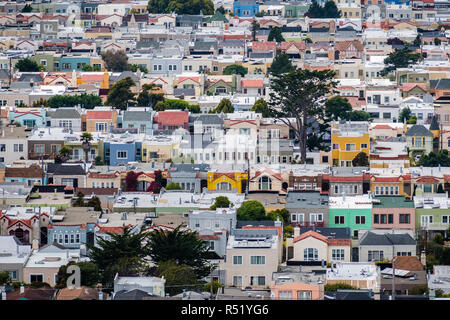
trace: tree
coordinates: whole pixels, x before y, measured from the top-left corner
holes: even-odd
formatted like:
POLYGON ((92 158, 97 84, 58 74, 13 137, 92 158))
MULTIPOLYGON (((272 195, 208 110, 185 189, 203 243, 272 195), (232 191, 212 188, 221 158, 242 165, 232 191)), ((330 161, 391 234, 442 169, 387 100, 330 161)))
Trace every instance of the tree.
POLYGON ((82 192, 78 192, 77 194, 77 198, 76 199, 73 203, 72 206, 75 207, 84 207, 85 205, 84 198, 84 194, 82 192))
POLYGON ((148 70, 146 66, 142 65, 134 64, 130 64, 132 65, 128 65, 129 70, 131 70, 133 72, 137 72, 137 70, 139 70, 143 73, 148 73, 148 70))
MULTIPOLYGON (((222 288, 224 285, 221 283, 215 280, 213 282, 213 293, 216 294, 217 294, 219 288, 222 288)), ((206 283, 204 287, 205 292, 210 292, 211 290, 211 281, 210 281, 206 283)))
POLYGON ((169 182, 166 187, 165 189, 168 190, 182 190, 181 186, 177 183, 173 182, 169 182))
POLYGON ((190 15, 196 15, 200 14, 200 10, 204 15, 214 15, 214 3, 210 0, 149 0, 147 9, 149 13, 169 13, 174 12, 179 15, 185 14, 190 15))
POLYGON ((32 6, 30 4, 26 4, 21 11, 23 13, 28 13, 32 12, 32 6))
POLYGON ((413 287, 408 291, 408 295, 428 295, 429 291, 427 285, 420 285, 418 286, 413 287))
POLYGON ((4 272, 0 271, 0 286, 2 286, 8 284, 10 281, 10 277, 9 272, 4 272))
POLYGON ((304 39, 305 43, 312 43, 312 40, 311 39, 307 37, 307 38, 304 39))
POLYGON ((92 66, 88 64, 83 64, 82 67, 82 71, 85 72, 100 72, 101 70, 101 66, 99 65, 92 66))
POLYGON ((420 47, 422 43, 422 39, 420 34, 419 32, 413 42, 413 46, 418 47, 420 47))
POLYGON ((278 217, 285 225, 289 223, 290 216, 290 212, 286 209, 284 208, 282 209, 278 209, 272 210, 267 214, 271 219, 275 221, 276 221, 278 217))
POLYGON ((447 149, 442 149, 437 153, 431 152, 427 155, 428 154, 424 154, 420 159, 418 163, 419 166, 430 167, 436 167, 440 166, 442 167, 446 167, 450 166, 450 160, 447 149))
POLYGON ((128 103, 134 100, 134 95, 131 91, 131 87, 135 86, 135 84, 131 77, 127 77, 121 80, 120 80, 113 85, 110 90, 108 94, 107 99, 105 103, 106 105, 110 105, 114 107, 122 110, 126 110, 128 103))
POLYGON ((137 179, 141 173, 136 173, 133 171, 129 171, 126 176, 125 181, 126 187, 126 191, 136 191, 137 185, 137 179))
POLYGON ((158 88, 155 84, 145 84, 142 86, 142 90, 139 94, 137 98, 137 105, 139 106, 143 106, 147 107, 148 106, 153 107, 160 101, 164 101, 164 94, 162 93, 153 93, 152 91, 158 88))
POLYGON ((308 10, 305 14, 305 16, 307 16, 311 18, 340 18, 342 14, 342 12, 338 10, 338 9, 334 1, 330 0, 327 1, 323 7, 320 6, 316 1, 317 0, 313 0, 308 10))
POLYGON ((88 202, 86 206, 88 207, 92 207, 96 211, 102 212, 101 202, 100 200, 97 196, 93 196, 88 202))
POLYGON ((380 73, 380 75, 385 76, 391 72, 399 68, 406 68, 411 64, 415 64, 420 58, 419 54, 412 53, 412 52, 407 46, 399 50, 396 49, 393 53, 390 53, 388 57, 384 61, 385 67, 380 73))
POLYGON ((239 75, 244 76, 248 73, 248 69, 240 65, 234 64, 228 66, 223 69, 223 73, 224 75, 241 74, 239 75))
POLYGON ((434 38, 434 44, 437 46, 441 45, 441 40, 438 38, 434 38))
POLYGON ((220 12, 221 14, 225 15, 225 10, 223 6, 221 6, 217 8, 216 11, 216 12, 220 12))
POLYGON ((352 105, 348 101, 348 99, 340 96, 334 96, 326 101, 325 106, 325 116, 328 121, 349 120, 350 118, 350 113, 352 110, 352 105))
POLYGON ((276 74, 281 74, 288 73, 293 70, 295 69, 291 62, 289 57, 287 54, 283 53, 275 57, 269 69, 269 72, 275 75, 276 74))
POLYGON ((188 230, 180 230, 180 225, 173 230, 165 230, 157 229, 149 233, 148 239, 149 255, 154 263, 158 264, 162 262, 173 261, 179 265, 185 265, 192 267, 198 278, 203 277, 209 274, 211 270, 207 260, 207 255, 209 251, 209 247, 207 243, 198 237, 198 233, 188 230))
POLYGON ((331 70, 315 71, 294 69, 285 75, 275 74, 271 82, 270 100, 269 104, 271 112, 274 116, 289 127, 294 133, 296 138, 299 142, 301 157, 301 162, 305 164, 307 147, 306 143, 307 137, 307 129, 308 121, 324 119, 324 105, 326 97, 337 84, 334 80, 335 73, 331 70))
POLYGON ((15 65, 15 68, 19 70, 21 72, 39 72, 40 70, 39 65, 34 61, 28 58, 27 58, 19 60, 15 65))
POLYGON ((369 121, 370 119, 370 114, 367 112, 359 110, 354 110, 349 113, 349 120, 352 121, 369 121))
POLYGON ((100 166, 104 165, 104 163, 101 157, 102 156, 96 156, 95 159, 95 164, 96 166, 100 166))
POLYGON ((80 281, 81 279, 80 286, 86 286, 91 287, 97 285, 100 279, 99 271, 97 265, 91 261, 87 262, 77 262, 71 261, 66 265, 60 266, 57 276, 58 282, 55 288, 59 289, 66 288, 67 280, 69 276, 67 272, 67 268, 71 265, 75 265, 79 267, 81 274, 80 281))
POLYGON ((170 261, 162 261, 158 264, 156 272, 159 277, 164 277, 166 281, 165 284, 165 292, 171 296, 181 293, 184 289, 189 290, 196 289, 192 287, 200 283, 198 282, 196 274, 193 268, 185 264, 178 264, 174 261, 168 260, 170 261))
POLYGON ((47 102, 47 106, 54 108, 64 108, 62 107, 72 108, 78 105, 82 106, 84 108, 88 109, 92 109, 96 106, 102 106, 102 100, 99 96, 92 94, 88 94, 84 93, 80 95, 56 95, 49 98, 47 102))
POLYGON ((369 160, 367 154, 363 152, 359 152, 352 161, 352 166, 355 167, 360 167, 369 166, 369 160))
POLYGON ((220 102, 218 106, 209 112, 210 113, 233 113, 234 111, 234 107, 229 99, 225 98, 223 98, 220 102))
POLYGON ((128 58, 126 54, 122 51, 118 51, 108 50, 109 51, 102 52, 101 55, 102 58, 105 63, 106 67, 107 70, 115 72, 122 72, 127 70, 128 68, 128 58))
POLYGON ((307 12, 303 15, 306 17, 306 16, 312 18, 322 18, 323 14, 323 10, 321 6, 318 4, 316 0, 313 0, 311 3, 310 7, 309 7, 307 12))
POLYGON ((40 98, 40 99, 32 103, 32 107, 37 108, 42 107, 46 107, 50 106, 48 104, 48 100, 44 99, 45 98, 40 98))
POLYGON ((403 108, 399 114, 399 119, 397 120, 401 123, 403 123, 407 121, 411 118, 412 114, 410 108, 406 107, 404 108, 403 108))
POLYGON ((97 246, 92 245, 88 245, 90 250, 88 255, 92 262, 98 267, 101 281, 104 286, 109 288, 113 287, 113 280, 116 273, 119 273, 120 276, 138 276, 146 273, 148 269, 147 264, 147 259, 149 251, 147 246, 143 244, 147 236, 143 228, 138 232, 133 233, 131 227, 124 227, 123 233, 107 233, 110 239, 97 238, 97 246))
POLYGON ((251 111, 253 111, 257 113, 261 113, 263 118, 266 118, 271 116, 270 109, 267 103, 264 98, 259 98, 261 99, 256 100, 253 106, 250 110, 251 111))
POLYGON ((88 160, 88 157, 91 146, 91 142, 93 139, 93 138, 92 134, 88 132, 84 132, 81 136, 80 138, 82 142, 82 147, 85 154, 85 161, 87 164, 88 160))
POLYGON ((210 208, 210 210, 216 210, 216 208, 229 208, 231 203, 228 198, 229 197, 223 196, 219 196, 215 198, 215 202, 214 203, 210 208))
POLYGON ((70 148, 69 148, 66 146, 62 146, 55 158, 55 163, 63 163, 69 160, 70 157, 69 156, 71 152, 70 148))
POLYGON ((247 200, 249 201, 245 201, 237 211, 237 219, 240 220, 249 220, 253 221, 253 220, 257 221, 266 220, 271 220, 271 217, 267 215, 264 207, 259 201, 253 200, 247 200))
POLYGON ((256 20, 257 19, 253 19, 252 22, 251 27, 252 37, 252 41, 256 41, 256 36, 257 32, 260 27, 260 26, 256 20))
POLYGON ((282 35, 282 31, 280 27, 279 27, 276 26, 271 28, 268 37, 268 41, 284 42, 285 40, 283 36, 282 35))

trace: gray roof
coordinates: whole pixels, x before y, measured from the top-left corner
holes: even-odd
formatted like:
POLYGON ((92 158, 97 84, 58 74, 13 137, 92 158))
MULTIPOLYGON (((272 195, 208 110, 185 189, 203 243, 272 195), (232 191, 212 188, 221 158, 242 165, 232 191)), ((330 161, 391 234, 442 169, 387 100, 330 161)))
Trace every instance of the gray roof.
POLYGON ((404 134, 407 136, 433 136, 433 135, 427 128, 422 125, 416 125, 418 124, 414 125, 404 134))
POLYGON ((179 96, 183 95, 184 96, 195 96, 195 88, 174 88, 173 96, 179 96))
POLYGON ((286 199, 286 209, 297 208, 319 208, 328 209, 328 195, 324 194, 320 194, 320 191, 316 191, 304 190, 306 191, 294 192, 288 192, 286 199))
POLYGON ((368 231, 363 236, 358 245, 382 246, 403 245, 416 245, 416 241, 407 233, 403 234, 394 234, 390 233, 382 234, 378 234, 368 231))
POLYGON ((430 87, 437 89, 450 89, 450 79, 440 79, 438 80, 431 80, 430 83, 430 87))
POLYGON ((43 80, 43 79, 40 73, 22 73, 18 80, 20 82, 30 82, 30 80, 33 80, 33 82, 42 82, 43 80))
MULTIPOLYGON (((272 237, 273 235, 277 235, 278 231, 274 229, 236 229, 235 231, 234 229, 234 234, 235 238, 245 239, 258 238, 264 238, 268 239, 272 237)), ((237 221, 237 225, 248 225, 257 226, 261 225, 263 226, 267 226, 267 224, 263 224, 268 221, 237 221), (249 224, 242 224, 246 222, 252 222, 249 224)), ((270 221, 268 222, 272 222, 272 227, 274 221, 270 221)))
POLYGON ((211 125, 213 124, 218 125, 222 125, 225 123, 224 122, 223 118, 222 118, 216 114, 193 114, 189 116, 189 123, 193 123, 196 121, 201 121, 203 125, 211 125))
POLYGON ((139 80, 135 73, 134 73, 131 71, 124 71, 118 75, 112 75, 111 74, 110 79, 112 82, 116 82, 120 80, 124 79, 128 77, 133 78, 131 79, 135 82, 138 82, 139 80))
POLYGON ((200 51, 207 50, 213 50, 217 49, 218 45, 218 44, 217 40, 213 41, 196 41, 194 44, 194 50, 202 50, 200 51))
POLYGON ((53 119, 81 119, 81 116, 79 112, 74 108, 60 108, 55 111, 49 111, 47 112, 47 116, 51 117, 53 119))
POLYGON ((152 121, 152 116, 151 112, 143 111, 125 111, 123 115, 123 121, 152 121))
POLYGON ((48 163, 47 168, 47 173, 51 173, 55 175, 85 175, 85 171, 82 167, 81 165, 67 165, 51 163, 48 163))
POLYGON ((151 297, 152 295, 144 291, 137 289, 135 289, 130 291, 122 290, 117 292, 114 296, 113 300, 145 300, 142 298, 147 297, 151 297))
POLYGON ((206 172, 210 170, 210 165, 208 164, 174 164, 174 163, 170 165, 169 173, 177 172, 181 172, 183 171, 190 172, 206 172), (200 170, 195 170, 197 168, 200 170))

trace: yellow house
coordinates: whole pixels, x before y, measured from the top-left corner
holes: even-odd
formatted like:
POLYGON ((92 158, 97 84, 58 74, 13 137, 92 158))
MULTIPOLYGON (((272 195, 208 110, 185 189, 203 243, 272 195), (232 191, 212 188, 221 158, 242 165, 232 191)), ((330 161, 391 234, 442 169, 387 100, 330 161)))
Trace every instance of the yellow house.
POLYGON ((344 123, 338 123, 332 126, 332 166, 351 167, 352 165, 352 161, 360 152, 364 152, 369 157, 370 138, 369 136, 368 123, 364 121, 351 121, 344 123))
POLYGON ((208 190, 215 191, 226 191, 237 190, 238 193, 244 193, 246 189, 248 178, 248 174, 239 172, 224 173, 212 172, 208 172, 208 180, 207 182, 208 190))
POLYGON ((244 67, 248 69, 248 74, 267 74, 268 64, 269 63, 266 63, 265 59, 258 59, 260 60, 254 59, 250 59, 250 60, 244 63, 243 64, 244 67))
POLYGON ((404 196, 410 199, 412 190, 411 185, 411 175, 407 175, 391 176, 378 176, 372 175, 370 180, 370 184, 371 194, 378 196, 388 195, 395 196, 404 196))
POLYGON ((142 146, 142 162, 164 162, 167 160, 176 158, 178 156, 179 146, 179 142, 175 140, 162 138, 148 138, 143 141, 142 146))
POLYGON ((121 186, 121 174, 117 171, 113 172, 105 173, 87 172, 87 179, 86 186, 89 188, 120 188, 121 186))
POLYGON ((109 89, 109 75, 107 70, 105 68, 104 72, 81 72, 78 77, 77 76, 76 83, 77 85, 86 84, 90 84, 98 86, 101 89, 109 89))

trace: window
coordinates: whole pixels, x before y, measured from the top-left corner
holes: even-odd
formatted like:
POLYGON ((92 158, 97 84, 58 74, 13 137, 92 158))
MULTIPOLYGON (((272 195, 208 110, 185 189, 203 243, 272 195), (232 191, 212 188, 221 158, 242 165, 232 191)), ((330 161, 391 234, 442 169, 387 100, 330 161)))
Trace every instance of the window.
POLYGON ((433 222, 433 216, 429 215, 422 215, 421 218, 421 226, 425 226, 429 224, 432 224, 433 222))
POLYGON ((292 291, 279 291, 278 294, 278 299, 281 300, 288 300, 292 299, 292 291))
POLYGON ((9 271, 9 275, 12 280, 17 280, 17 271, 9 271))
POLYGON ((344 260, 344 249, 332 249, 332 260, 344 260))
POLYGON ((226 182, 221 182, 217 184, 217 190, 223 190, 228 191, 232 189, 232 187, 230 183, 226 182))
POLYGON ((262 190, 271 190, 272 188, 272 182, 270 178, 266 176, 264 176, 259 179, 259 189, 262 190))
POLYGON ((403 224, 407 224, 410 223, 410 214, 400 214, 399 217, 399 223, 403 224))
POLYGON ((242 265, 242 256, 233 256, 233 265, 242 265))
POLYGON ((297 291, 297 300, 311 300, 311 291, 297 291))
POLYGON ((233 276, 233 285, 236 286, 242 286, 242 276, 233 276))
POLYGON ((318 249, 314 248, 305 248, 304 251, 304 261, 317 261, 318 259, 318 249))
POLYGON ((311 213, 310 216, 310 222, 322 222, 323 220, 323 214, 321 213, 311 213))
POLYGON ((80 243, 80 234, 78 233, 77 232, 76 237, 75 243, 80 243))
POLYGON ((73 244, 75 240, 75 236, 76 235, 72 234, 70 236, 70 243, 72 243, 73 244))
POLYGON ((355 219, 355 223, 358 224, 364 224, 366 223, 365 218, 365 216, 356 216, 355 219))
POLYGON ((379 216, 381 215, 375 214, 374 217, 374 223, 377 224, 379 223, 379 216))
POLYGON ((449 218, 450 216, 448 215, 444 215, 446 216, 442 216, 442 223, 447 224, 448 224, 450 220, 449 218))
POLYGON ((107 130, 107 123, 105 122, 97 122, 95 125, 96 131, 106 132, 107 130))
POLYGON ((362 144, 361 145, 361 149, 367 149, 368 147, 369 146, 365 143, 364 143, 362 144))
POLYGON ((127 159, 127 151, 123 151, 123 150, 121 151, 117 151, 117 159, 127 159))
POLYGON ((397 256, 411 256, 411 252, 397 252, 397 256))
POLYGON ((344 216, 335 216, 335 224, 344 224, 345 218, 344 220, 344 216))
POLYGON ((6 145, 4 144, 0 144, 0 152, 6 152, 6 145))
POLYGON ((41 274, 30 274, 30 283, 37 282, 43 282, 43 275, 41 274))
POLYGON ((368 253, 368 261, 376 261, 383 260, 384 256, 384 252, 382 250, 378 251, 373 251, 369 250, 368 253))
POLYGON ((388 224, 393 224, 393 214, 388 214, 388 224))
POLYGON ((265 256, 251 256, 250 259, 250 264, 255 265, 264 265, 265 263, 265 256))
POLYGON ((265 284, 265 276, 251 276, 250 279, 250 284, 251 286, 254 285, 264 286, 265 284))
POLYGON ((354 144, 346 144, 346 151, 355 151, 356 149, 356 145, 354 144))
POLYGON ((64 243, 68 244, 69 242, 69 235, 67 234, 66 233, 64 239, 65 239, 64 243))

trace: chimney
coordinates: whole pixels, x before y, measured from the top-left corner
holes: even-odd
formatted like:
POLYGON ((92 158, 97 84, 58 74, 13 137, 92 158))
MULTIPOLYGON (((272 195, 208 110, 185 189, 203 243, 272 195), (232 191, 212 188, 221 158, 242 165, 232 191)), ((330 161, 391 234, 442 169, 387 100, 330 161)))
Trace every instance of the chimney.
POLYGON ((294 238, 300 235, 300 227, 294 227, 294 238))
POLYGON ((346 197, 345 192, 342 192, 343 201, 345 202, 346 201, 346 197))
POLYGON ((421 253, 420 260, 422 264, 422 265, 426 266, 426 255, 425 251, 422 251, 421 253))
POLYGON ((25 292, 24 287, 23 283, 20 287, 20 294, 24 294, 24 290, 25 292))

